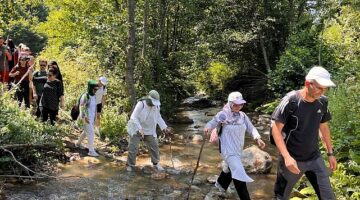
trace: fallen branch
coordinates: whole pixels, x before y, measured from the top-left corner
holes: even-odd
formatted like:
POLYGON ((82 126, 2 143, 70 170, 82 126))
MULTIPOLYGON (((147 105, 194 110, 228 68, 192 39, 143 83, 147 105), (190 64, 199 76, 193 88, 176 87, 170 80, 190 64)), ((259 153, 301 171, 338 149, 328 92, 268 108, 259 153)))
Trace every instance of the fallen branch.
POLYGON ((32 172, 34 174, 41 175, 39 176, 33 176, 27 175, 29 176, 13 175, 0 175, 0 177, 13 177, 22 178, 39 179, 43 179, 47 178, 58 179, 75 178, 83 178, 80 176, 69 176, 57 177, 49 175, 42 173, 36 172, 30 169, 17 160, 12 152, 4 148, 0 147, 0 149, 4 151, 4 152, 8 152, 12 157, 17 164, 18 164, 26 170, 28 171, 26 172, 32 172))
POLYGON ((0 146, 0 149, 4 150, 5 149, 13 149, 26 148, 43 149, 56 149, 56 145, 52 144, 9 144, 11 145, 6 145, 0 146))

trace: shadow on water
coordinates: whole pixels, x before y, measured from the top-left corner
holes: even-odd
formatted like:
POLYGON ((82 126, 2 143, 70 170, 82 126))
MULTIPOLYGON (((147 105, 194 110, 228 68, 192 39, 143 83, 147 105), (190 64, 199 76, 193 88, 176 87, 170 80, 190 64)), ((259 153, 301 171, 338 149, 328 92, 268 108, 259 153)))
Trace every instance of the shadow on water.
MULTIPOLYGON (((97 158, 85 157, 81 159, 62 166, 62 171, 60 176, 77 176, 72 178, 60 179, 41 182, 30 185, 13 186, 8 193, 8 199, 49 199, 53 200, 58 199, 172 199, 171 194, 178 192, 183 193, 176 199, 185 199, 187 194, 187 190, 192 174, 190 173, 169 174, 166 178, 159 180, 153 179, 150 174, 146 174, 141 171, 131 172, 127 172, 123 163, 108 160, 103 157, 97 158)), ((213 118, 203 113, 211 113, 215 114, 220 108, 210 108, 201 110, 183 111, 179 114, 194 119, 194 123, 189 125, 179 124, 173 125, 176 134, 183 135, 184 139, 174 139, 171 146, 172 152, 169 144, 165 144, 160 147, 161 157, 161 164, 167 170, 173 169, 173 162, 176 169, 185 169, 192 170, 195 168, 201 143, 193 143, 190 138, 195 134, 202 134, 202 130, 206 122, 213 118)), ((219 164, 221 160, 218 150, 217 144, 206 143, 201 158, 200 165, 195 179, 199 180, 197 184, 203 194, 209 192, 214 186, 206 181, 209 176, 218 175, 220 172, 219 164)), ((270 174, 264 175, 249 174, 255 181, 247 184, 250 193, 253 199, 271 199, 275 179, 276 161, 276 149, 268 143, 265 150, 273 156, 273 167, 270 174)), ((148 154, 138 156, 137 165, 141 166, 150 165, 150 159, 148 154)), ((250 138, 246 138, 246 147, 255 144, 250 138)), ((126 154, 118 159, 126 161, 126 154)), ((268 138, 264 134, 263 138, 268 138)))

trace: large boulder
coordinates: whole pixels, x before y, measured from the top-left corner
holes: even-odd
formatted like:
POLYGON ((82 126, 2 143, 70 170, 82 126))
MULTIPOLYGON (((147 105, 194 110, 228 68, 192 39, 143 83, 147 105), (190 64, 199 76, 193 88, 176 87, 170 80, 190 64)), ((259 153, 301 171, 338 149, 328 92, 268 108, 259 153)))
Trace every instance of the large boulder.
POLYGON ((184 100, 182 103, 183 106, 198 108, 207 108, 213 106, 213 102, 206 97, 198 96, 195 97, 190 97, 184 100))
POLYGON ((266 152, 261 150, 256 146, 254 145, 248 148, 247 148, 243 151, 242 158, 242 162, 246 171, 249 173, 260 174, 266 174, 270 172, 272 165, 272 159, 270 155, 266 152))

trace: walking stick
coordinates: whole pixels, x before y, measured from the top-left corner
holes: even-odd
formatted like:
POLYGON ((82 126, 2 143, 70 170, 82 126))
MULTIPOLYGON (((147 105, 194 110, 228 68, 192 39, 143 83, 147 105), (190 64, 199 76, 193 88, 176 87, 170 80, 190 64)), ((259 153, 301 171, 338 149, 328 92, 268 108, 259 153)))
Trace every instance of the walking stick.
POLYGON ((189 200, 190 193, 192 184, 198 168, 199 167, 199 163, 203 149, 204 146, 206 141, 206 138, 204 138, 202 142, 202 143, 198 157, 196 166, 193 173, 190 184, 189 185, 188 191, 187 200, 189 200))
POLYGON ((172 165, 175 170, 175 168, 173 160, 172 145, 172 141, 170 136, 169 140, 170 144, 169 143, 170 147, 170 153, 172 165))

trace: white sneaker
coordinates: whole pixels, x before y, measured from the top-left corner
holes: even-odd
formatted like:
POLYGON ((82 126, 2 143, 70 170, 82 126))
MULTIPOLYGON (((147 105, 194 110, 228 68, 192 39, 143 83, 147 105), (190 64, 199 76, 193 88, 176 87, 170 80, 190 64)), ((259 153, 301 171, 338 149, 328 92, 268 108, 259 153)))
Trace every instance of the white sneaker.
POLYGON ((93 153, 92 151, 88 153, 88 155, 94 157, 98 157, 100 155, 94 151, 93 153))
POLYGON ((219 189, 220 192, 224 193, 225 191, 225 190, 216 180, 215 185, 215 187, 219 189))
POLYGON ((82 149, 85 149, 85 147, 80 143, 77 142, 79 141, 75 142, 75 147, 82 149))
POLYGON ((133 171, 133 168, 131 166, 127 166, 126 169, 126 171, 131 172, 133 171))
POLYGON ((160 171, 164 171, 164 168, 160 166, 159 162, 158 164, 152 166, 157 170, 160 171))

